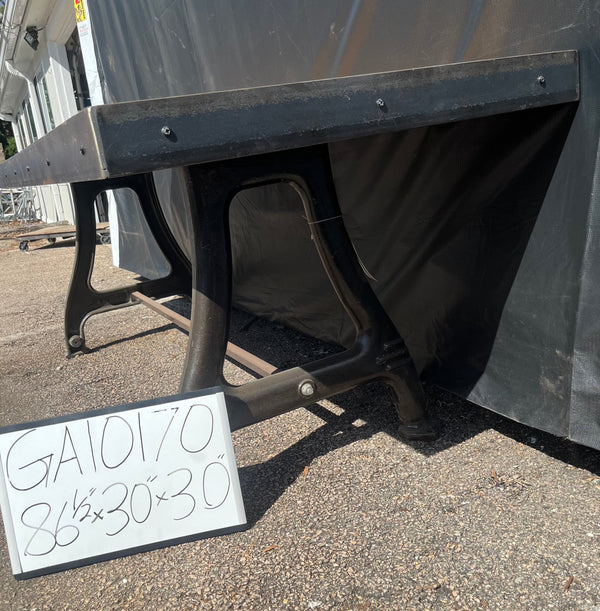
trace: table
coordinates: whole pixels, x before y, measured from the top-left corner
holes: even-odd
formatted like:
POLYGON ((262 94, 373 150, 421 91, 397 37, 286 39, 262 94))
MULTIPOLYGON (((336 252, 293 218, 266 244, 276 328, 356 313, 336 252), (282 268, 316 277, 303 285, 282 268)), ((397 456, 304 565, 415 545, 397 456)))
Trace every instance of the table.
POLYGON ((76 209, 77 252, 65 315, 65 332, 69 355, 85 351, 84 323, 90 316, 134 303, 133 291, 155 298, 189 291, 192 301, 190 337, 181 385, 182 392, 219 385, 225 390, 231 429, 240 428, 375 380, 384 381, 391 390, 400 420, 400 433, 413 440, 435 437, 437 427, 428 419, 419 376, 404 341, 373 292, 346 231, 331 173, 327 143, 418 127, 577 101, 579 97, 579 68, 577 51, 565 51, 290 84, 97 106, 83 110, 0 167, 0 188, 70 182, 76 209), (231 300, 231 252, 227 210, 234 195, 244 189, 281 182, 289 184, 299 195, 322 264, 339 299, 355 326, 355 344, 344 352, 237 387, 227 385, 222 373, 228 334, 231 300), (172 268, 168 277, 112 291, 98 292, 90 284, 95 248, 94 199, 104 190, 130 188, 138 195, 148 226, 172 268), (152 171, 174 167, 185 181, 192 222, 190 230, 193 247, 191 261, 183 254, 167 225, 153 185, 152 171))

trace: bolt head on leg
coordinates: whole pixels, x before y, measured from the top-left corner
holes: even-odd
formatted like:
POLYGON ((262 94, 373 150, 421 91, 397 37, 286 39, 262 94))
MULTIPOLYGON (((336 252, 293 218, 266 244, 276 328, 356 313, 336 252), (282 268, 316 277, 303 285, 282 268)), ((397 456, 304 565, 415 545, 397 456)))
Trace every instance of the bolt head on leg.
POLYGON ((316 392, 316 387, 315 383, 311 380, 304 380, 299 384, 298 388, 298 392, 301 397, 310 398, 314 396, 316 392))
POLYGON ((79 349, 83 346, 84 342, 84 341, 82 337, 78 335, 73 335, 68 339, 68 343, 71 348, 75 349, 79 349))

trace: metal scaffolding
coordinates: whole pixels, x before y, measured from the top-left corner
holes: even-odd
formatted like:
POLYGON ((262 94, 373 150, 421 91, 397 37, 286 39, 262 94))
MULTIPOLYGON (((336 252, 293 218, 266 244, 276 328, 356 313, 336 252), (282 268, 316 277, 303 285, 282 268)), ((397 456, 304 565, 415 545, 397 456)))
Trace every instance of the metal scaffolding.
POLYGON ((36 220, 37 216, 34 202, 35 196, 35 190, 31 187, 16 189, 0 189, 0 222, 4 222, 17 220, 24 221, 29 221, 36 220))

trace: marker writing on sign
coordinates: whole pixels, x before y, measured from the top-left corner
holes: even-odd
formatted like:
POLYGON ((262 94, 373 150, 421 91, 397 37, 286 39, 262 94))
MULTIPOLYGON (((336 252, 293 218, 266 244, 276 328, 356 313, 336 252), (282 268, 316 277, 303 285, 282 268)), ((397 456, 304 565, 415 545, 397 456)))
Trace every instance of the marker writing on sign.
POLYGON ((100 558, 109 557, 237 529, 246 523, 224 395, 210 389, 193 396, 181 396, 75 415, 64 419, 34 423, 0 431, 0 508, 7 525, 7 541, 14 573, 31 576, 55 567, 73 566, 100 558))
POLYGON ((100 426, 96 425, 96 435, 87 421, 85 435, 73 435, 76 424, 65 424, 61 429, 60 440, 55 447, 48 448, 44 429, 30 429, 14 441, 7 452, 5 469, 10 486, 16 491, 27 492, 40 486, 47 487, 61 480, 67 481, 74 476, 83 476, 95 473, 100 469, 114 470, 131 462, 159 462, 166 442, 173 444, 188 454, 199 454, 209 446, 213 436, 215 419, 210 407, 199 403, 190 406, 183 414, 179 407, 175 406, 137 414, 136 422, 132 424, 126 417, 116 414, 106 416, 100 426), (144 430, 152 430, 155 435, 146 435, 144 430))
POLYGON ((231 487, 231 478, 228 470, 221 462, 213 461, 204 468, 199 492, 201 499, 196 499, 197 493, 193 486, 193 472, 185 467, 173 470, 162 476, 153 476, 132 485, 119 481, 106 486, 103 490, 92 488, 85 492, 76 489, 70 501, 60 502, 56 507, 61 509, 57 512, 50 502, 37 502, 27 507, 20 516, 21 524, 32 531, 23 551, 25 556, 46 556, 58 548, 64 548, 74 543, 85 529, 92 528, 98 533, 110 537, 115 537, 129 527, 144 525, 149 519, 169 505, 167 516, 174 521, 185 520, 193 516, 200 500, 204 509, 211 510, 219 508, 227 500, 231 487), (214 477, 219 478, 220 486, 214 487, 214 477))

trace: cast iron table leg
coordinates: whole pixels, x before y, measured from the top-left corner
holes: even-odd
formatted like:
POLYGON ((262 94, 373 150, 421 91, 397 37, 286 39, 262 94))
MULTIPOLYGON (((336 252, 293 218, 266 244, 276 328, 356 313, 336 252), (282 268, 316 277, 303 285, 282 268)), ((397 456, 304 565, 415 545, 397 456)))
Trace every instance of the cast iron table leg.
POLYGON ((85 351, 85 340, 84 329, 85 321, 91 316, 103 312, 135 304, 137 302, 130 296, 133 292, 138 291, 150 297, 162 297, 180 293, 189 294, 191 284, 190 271, 190 264, 178 248, 161 212, 155 192, 151 175, 138 175, 124 178, 83 183, 75 183, 71 185, 75 205, 76 223, 76 246, 75 261, 65 309, 65 333, 68 356, 85 351), (169 275, 162 279, 151 280, 109 291, 96 291, 91 284, 96 245, 96 226, 94 212, 94 200, 103 190, 129 188, 138 195, 144 214, 154 238, 170 264, 171 270, 169 275))
POLYGON ((222 386, 226 395, 231 429, 240 428, 375 380, 383 380, 391 389, 399 416, 401 433, 412 439, 432 439, 437 432, 426 416, 424 396, 416 368, 405 344, 366 279, 344 225, 332 178, 327 147, 313 147, 286 152, 188 167, 188 191, 192 207, 193 239, 191 332, 182 382, 182 392, 218 385, 222 386), (298 192, 322 263, 337 295, 353 322, 356 332, 354 345, 343 353, 283 371, 238 387, 229 386, 222 376, 228 334, 231 299, 231 252, 228 216, 230 203, 236 193, 244 189, 276 182, 287 182, 298 192))

